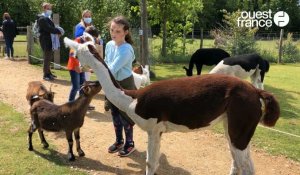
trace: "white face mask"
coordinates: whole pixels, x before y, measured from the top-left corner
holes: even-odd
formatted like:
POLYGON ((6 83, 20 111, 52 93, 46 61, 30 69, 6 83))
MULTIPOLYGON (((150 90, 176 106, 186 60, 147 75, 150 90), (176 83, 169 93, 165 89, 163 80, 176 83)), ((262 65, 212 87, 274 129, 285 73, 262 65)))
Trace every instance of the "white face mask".
POLYGON ((46 10, 45 13, 45 15, 50 16, 52 15, 52 10, 46 10))
POLYGON ((92 18, 83 18, 84 22, 88 24, 90 24, 92 22, 92 18))

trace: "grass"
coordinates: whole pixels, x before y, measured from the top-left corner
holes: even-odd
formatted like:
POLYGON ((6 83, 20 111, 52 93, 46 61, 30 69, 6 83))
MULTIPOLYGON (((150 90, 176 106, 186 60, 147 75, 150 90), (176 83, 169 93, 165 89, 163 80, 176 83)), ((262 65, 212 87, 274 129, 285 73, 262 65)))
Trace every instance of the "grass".
POLYGON ((56 151, 50 144, 50 149, 43 149, 42 146, 37 144, 41 142, 37 137, 33 137, 33 142, 35 146, 35 152, 27 151, 27 131, 28 123, 24 119, 25 117, 21 114, 14 111, 11 107, 0 102, 0 111, 1 115, 0 122, 0 138, 1 142, 0 147, 0 174, 50 174, 68 174, 81 175, 86 173, 70 169, 69 163, 63 161, 66 155, 62 155, 56 151))
MULTIPOLYGON (((296 135, 300 136, 300 80, 300 63, 296 64, 290 64, 280 65, 272 64, 270 67, 270 71, 266 74, 265 81, 265 90, 273 93, 277 98, 280 104, 281 110, 281 115, 274 129, 290 133, 296 135)), ((287 135, 272 131, 262 127, 258 127, 252 140, 252 144, 272 154, 277 155, 283 155, 300 162, 300 138, 287 135)), ((185 76, 185 72, 181 67, 188 64, 162 64, 151 67, 157 76, 155 80, 161 80, 171 78, 181 77, 185 76)), ((214 131, 219 132, 223 132, 223 128, 221 123, 214 128, 214 131)), ((207 73, 212 67, 204 66, 203 73, 207 73)))

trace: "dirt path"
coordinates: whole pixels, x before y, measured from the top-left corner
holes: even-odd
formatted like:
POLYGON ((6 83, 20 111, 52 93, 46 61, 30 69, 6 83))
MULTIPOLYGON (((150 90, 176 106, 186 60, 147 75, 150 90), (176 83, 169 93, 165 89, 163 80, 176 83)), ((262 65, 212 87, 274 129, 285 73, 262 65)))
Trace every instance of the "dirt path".
MULTIPOLYGON (((114 136, 110 113, 104 112, 103 107, 103 93, 101 92, 91 103, 96 106, 96 110, 88 114, 85 119, 85 123, 81 131, 81 137, 82 147, 86 154, 86 157, 77 159, 74 163, 66 163, 72 168, 78 168, 93 174, 106 175, 117 174, 121 175, 136 174, 142 175, 145 170, 147 135, 135 125, 134 135, 137 151, 127 158, 120 158, 115 154, 109 154, 107 151, 108 146, 114 142, 114 136)), ((160 165, 157 173, 160 175, 176 174, 177 175, 223 175, 229 173, 231 159, 226 140, 223 135, 213 133, 209 130, 186 133, 171 133, 163 135, 161 152, 160 165)), ((0 59, 0 72, 2 79, 0 82, 0 100, 11 105, 18 111, 26 115, 26 120, 29 121, 29 106, 25 98, 28 81, 41 80, 41 69, 28 65, 26 61, 12 61, 0 59)), ((252 146, 251 152, 257 175, 296 175, 300 174, 300 164, 282 157, 271 156, 261 151, 252 146)), ((50 151, 61 156, 62 160, 66 161, 67 144, 64 133, 46 133, 46 138, 58 148, 50 151)), ((52 89, 56 92, 55 99, 55 103, 62 104, 67 100, 71 84, 67 81, 58 79, 54 81, 52 89)), ((51 83, 43 81, 48 88, 51 83)), ((38 143, 34 143, 35 147, 42 146, 38 143)), ((27 143, 24 142, 24 149, 27 149, 27 143)), ((39 137, 36 132, 33 137, 39 137)))

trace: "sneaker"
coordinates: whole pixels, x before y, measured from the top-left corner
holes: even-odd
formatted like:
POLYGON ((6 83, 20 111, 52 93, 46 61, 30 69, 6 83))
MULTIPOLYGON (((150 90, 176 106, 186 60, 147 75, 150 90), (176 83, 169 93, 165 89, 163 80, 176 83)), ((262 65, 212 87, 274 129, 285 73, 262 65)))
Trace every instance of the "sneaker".
POLYGON ((6 56, 5 55, 4 59, 7 60, 10 58, 6 56))
POLYGON ((118 156, 122 157, 126 157, 130 155, 131 153, 135 151, 134 143, 129 143, 131 144, 126 144, 123 148, 123 149, 119 151, 118 156))
POLYGON ((117 152, 123 148, 123 142, 120 143, 116 142, 108 148, 108 152, 110 153, 114 153, 117 152))
POLYGON ((43 79, 47 81, 51 81, 55 79, 53 77, 48 75, 49 76, 44 76, 43 79))
POLYGON ((51 73, 50 74, 53 78, 57 78, 57 76, 51 73))
POLYGON ((14 57, 10 57, 9 59, 13 61, 15 61, 14 57))
POLYGON ((95 106, 89 105, 88 108, 88 110, 95 110, 95 106))

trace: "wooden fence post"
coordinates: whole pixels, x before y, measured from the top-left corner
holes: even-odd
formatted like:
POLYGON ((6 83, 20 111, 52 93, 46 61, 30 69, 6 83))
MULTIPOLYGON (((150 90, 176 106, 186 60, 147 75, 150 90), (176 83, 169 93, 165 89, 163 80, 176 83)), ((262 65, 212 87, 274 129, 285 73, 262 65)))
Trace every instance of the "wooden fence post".
POLYGON ((34 38, 33 37, 32 32, 32 28, 31 26, 27 26, 27 53, 28 63, 31 64, 32 64, 31 56, 33 51, 34 38))
POLYGON ((279 63, 277 64, 281 63, 282 55, 282 45, 283 39, 284 29, 282 29, 280 30, 280 34, 279 49, 279 55, 277 63, 279 63))
MULTIPOLYGON (((58 47, 58 50, 54 50, 54 64, 55 62, 54 67, 54 69, 58 69, 62 68, 58 65, 60 65, 60 50, 58 47)), ((60 21, 59 14, 53 14, 53 21, 55 25, 59 25, 59 19, 60 21)))

